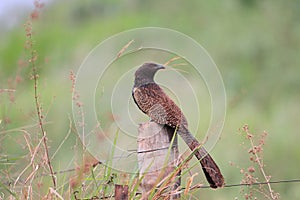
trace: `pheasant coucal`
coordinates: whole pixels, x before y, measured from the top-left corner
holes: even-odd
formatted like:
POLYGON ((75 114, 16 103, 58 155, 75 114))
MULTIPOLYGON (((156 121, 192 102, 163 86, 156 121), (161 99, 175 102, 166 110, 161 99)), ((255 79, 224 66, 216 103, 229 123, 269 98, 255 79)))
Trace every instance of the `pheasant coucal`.
POLYGON ((192 151, 198 148, 194 154, 200 162, 206 178, 209 183, 211 188, 216 188, 224 186, 224 179, 219 168, 212 158, 207 152, 204 147, 200 147, 201 145, 193 135, 189 132, 187 121, 181 110, 167 94, 163 90, 159 85, 155 83, 154 78, 155 73, 159 70, 165 68, 164 66, 159 64, 153 63, 144 63, 135 73, 135 78, 134 85, 132 93, 133 98, 139 109, 149 116, 151 120, 159 124, 166 125, 174 129, 174 133, 177 127, 177 132, 182 138, 192 151))

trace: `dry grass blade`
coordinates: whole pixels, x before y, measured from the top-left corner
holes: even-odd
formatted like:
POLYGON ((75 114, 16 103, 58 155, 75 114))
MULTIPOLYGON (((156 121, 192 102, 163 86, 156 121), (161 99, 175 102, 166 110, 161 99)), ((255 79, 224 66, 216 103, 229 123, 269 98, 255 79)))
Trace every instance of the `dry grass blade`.
POLYGON ((16 92, 16 90, 14 89, 0 89, 0 94, 6 92, 16 92))
POLYGON ((132 40, 128 42, 118 53, 116 57, 117 60, 120 56, 121 58, 121 56, 124 52, 134 41, 135 40, 132 40))
POLYGON ((184 195, 187 195, 190 189, 193 182, 194 177, 198 175, 198 173, 193 174, 189 179, 188 179, 186 188, 184 192, 184 195))
MULTIPOLYGON (((28 129, 33 128, 39 126, 38 122, 37 124, 36 122, 35 124, 23 126, 21 127, 11 129, 0 131, 0 135, 7 134, 7 133, 20 132, 24 132, 25 129, 28 129)), ((51 122, 45 122, 44 125, 49 124, 51 124, 51 122)))
POLYGON ((36 173, 39 168, 39 165, 36 165, 34 169, 29 175, 26 179, 24 183, 27 184, 29 180, 33 180, 34 178, 35 173, 36 173))
POLYGON ((50 187, 50 193, 53 194, 58 198, 62 200, 64 200, 64 198, 58 193, 57 192, 57 191, 50 187))
POLYGON ((187 64, 185 63, 177 63, 179 64, 175 64, 171 65, 174 67, 181 66, 187 66, 187 64))
POLYGON ((69 129, 67 134, 64 138, 60 144, 56 149, 56 150, 53 154, 51 158, 51 160, 55 157, 57 153, 61 148, 65 142, 69 137, 71 133, 72 129, 72 121, 69 115, 68 119, 69 117, 69 129))
MULTIPOLYGON (((14 183, 14 187, 16 187, 17 182, 19 181, 21 177, 27 170, 31 165, 33 165, 34 160, 36 155, 37 154, 39 149, 40 149, 40 145, 41 145, 44 139, 44 137, 42 137, 39 142, 37 146, 36 146, 34 150, 31 154, 31 158, 30 162, 21 172, 16 179, 14 183)), ((30 149, 30 144, 28 143, 27 144, 27 145, 30 149)), ((26 143, 27 142, 28 142, 26 138, 25 136, 26 143)), ((31 149, 30 151, 32 151, 31 149)))
POLYGON ((162 65, 167 66, 169 65, 172 69, 175 69, 173 70, 181 72, 185 73, 189 73, 187 71, 180 69, 173 68, 173 67, 181 66, 185 66, 188 64, 184 63, 177 63, 177 64, 175 63, 171 65, 168 64, 173 63, 171 62, 175 61, 183 58, 178 56, 176 57, 174 57, 169 60, 165 63, 162 65))
POLYGON ((166 66, 170 64, 172 62, 183 58, 179 56, 175 56, 177 57, 174 57, 169 60, 165 63, 162 65, 166 66))
POLYGON ((189 72, 186 71, 181 69, 175 69, 174 67, 174 70, 180 72, 188 74, 189 72))

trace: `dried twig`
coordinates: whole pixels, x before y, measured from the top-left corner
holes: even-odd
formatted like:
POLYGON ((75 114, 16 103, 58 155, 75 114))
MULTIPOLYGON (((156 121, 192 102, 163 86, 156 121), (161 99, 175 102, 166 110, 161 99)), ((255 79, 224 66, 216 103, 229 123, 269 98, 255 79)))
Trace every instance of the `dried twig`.
MULTIPOLYGON (((256 145, 255 146, 253 137, 254 137, 252 133, 250 133, 248 125, 244 125, 243 128, 243 130, 246 134, 246 136, 250 143, 251 149, 247 152, 253 155, 255 157, 250 157, 250 160, 258 165, 259 169, 263 176, 265 180, 265 182, 268 188, 270 196, 272 200, 276 200, 279 199, 279 194, 275 193, 272 188, 270 182, 270 180, 271 176, 267 176, 265 171, 264 168, 265 167, 263 163, 262 156, 259 154, 262 154, 265 137, 267 134, 268 133, 264 132, 261 140, 260 140, 258 145, 256 145)), ((250 185, 256 182, 251 175, 248 175, 250 185)), ((248 172, 251 173, 255 172, 255 168, 252 166, 248 168, 248 172)))

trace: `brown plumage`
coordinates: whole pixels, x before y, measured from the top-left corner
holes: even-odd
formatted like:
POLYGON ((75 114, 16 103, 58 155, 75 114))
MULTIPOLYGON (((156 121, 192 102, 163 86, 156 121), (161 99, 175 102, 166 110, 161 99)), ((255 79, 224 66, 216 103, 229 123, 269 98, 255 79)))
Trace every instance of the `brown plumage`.
POLYGON ((211 187, 213 188, 224 187, 224 179, 217 165, 212 158, 207 152, 204 147, 200 147, 201 145, 192 134, 188 131, 188 123, 181 110, 167 94, 163 91, 161 87, 154 82, 154 76, 156 72, 160 69, 164 69, 164 66, 158 64, 152 63, 145 63, 136 71, 135 76, 135 80, 133 89, 132 94, 133 98, 139 109, 149 116, 153 121, 159 124, 163 124, 173 128, 175 132, 175 128, 178 128, 177 132, 183 139, 192 151, 196 148, 200 148, 194 154, 200 162, 205 175, 211 187))

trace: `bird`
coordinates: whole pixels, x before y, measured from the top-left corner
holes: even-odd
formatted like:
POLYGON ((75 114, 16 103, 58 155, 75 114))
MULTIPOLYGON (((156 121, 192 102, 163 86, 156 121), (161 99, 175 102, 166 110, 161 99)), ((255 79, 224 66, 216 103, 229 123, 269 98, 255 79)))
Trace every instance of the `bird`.
POLYGON ((137 107, 144 113, 149 116, 151 120, 159 124, 164 125, 170 128, 174 129, 174 133, 179 135, 193 152, 195 156, 199 161, 206 178, 211 188, 220 188, 224 186, 224 178, 217 164, 206 150, 201 144, 191 133, 188 128, 187 120, 180 108, 174 102, 154 80, 154 76, 158 70, 165 69, 165 66, 152 62, 146 62, 139 67, 136 71, 134 77, 135 75, 134 83, 132 91, 132 96, 137 107))

